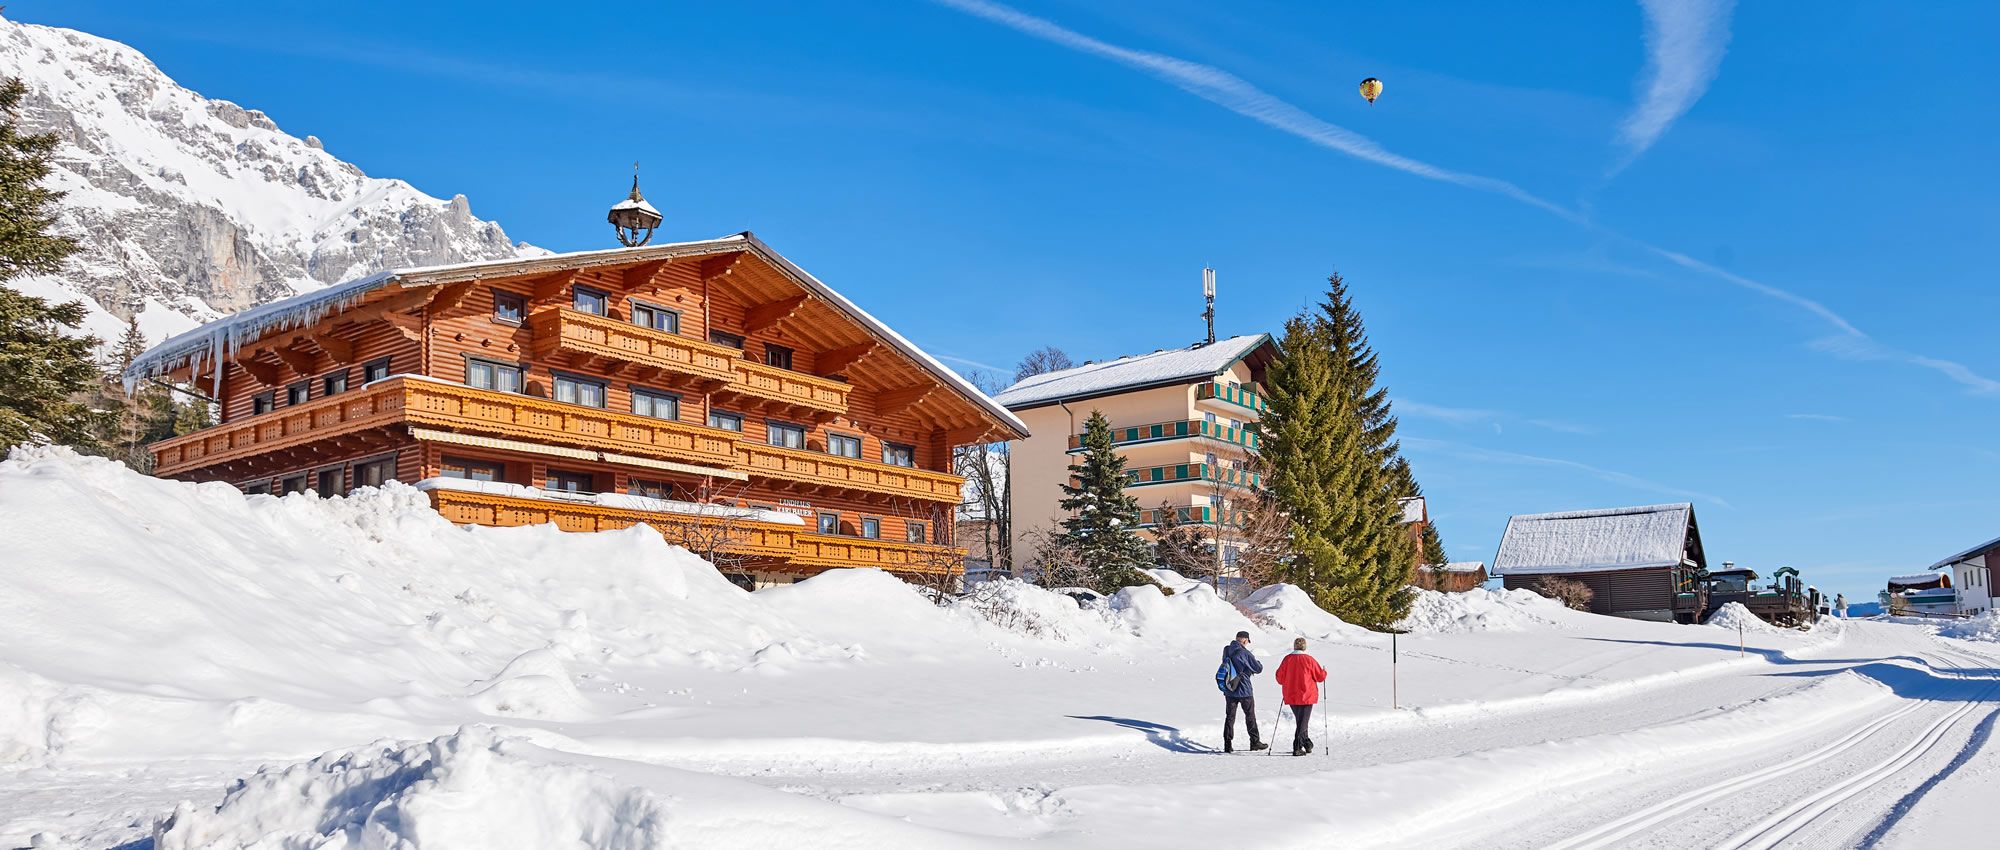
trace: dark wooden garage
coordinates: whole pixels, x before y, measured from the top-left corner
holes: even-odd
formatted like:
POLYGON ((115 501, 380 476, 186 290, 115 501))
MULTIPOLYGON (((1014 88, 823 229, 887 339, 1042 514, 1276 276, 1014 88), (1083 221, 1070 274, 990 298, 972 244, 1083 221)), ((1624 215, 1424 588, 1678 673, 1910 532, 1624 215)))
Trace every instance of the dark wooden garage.
POLYGON ((1578 581, 1592 590, 1591 610, 1596 613, 1648 620, 1673 621, 1675 592, 1687 581, 1706 572, 1706 563, 1691 503, 1513 516, 1509 522, 1493 564, 1493 573, 1502 577, 1505 588, 1532 590, 1545 579, 1553 577, 1578 581))

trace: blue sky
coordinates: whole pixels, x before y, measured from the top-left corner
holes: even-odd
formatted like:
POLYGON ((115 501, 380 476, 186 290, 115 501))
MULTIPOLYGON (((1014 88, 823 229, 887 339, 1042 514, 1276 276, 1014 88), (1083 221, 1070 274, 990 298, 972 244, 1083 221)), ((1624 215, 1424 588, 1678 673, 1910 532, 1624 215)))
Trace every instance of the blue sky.
POLYGON ((271 4, 15 0, 10 18, 78 28, 137 46, 186 86, 258 109, 374 175, 401 177, 440 197, 462 194, 515 237, 561 251, 610 245, 602 210, 621 196, 634 159, 673 239, 750 230, 953 363, 1009 365, 1030 348, 1056 343, 1081 361, 1189 343, 1200 335, 1199 269, 1219 269, 1221 333, 1269 331, 1316 297, 1330 268, 1350 280, 1400 407, 1405 443, 1454 558, 1489 559, 1509 514, 1685 500, 1694 502, 1710 555, 1763 569, 1795 564, 1821 587, 1870 598, 1881 580, 2000 533, 2000 351, 1991 249, 2000 220, 1994 150, 2000 8, 1988 3, 1743 4, 1703 2, 1501 4, 1190 2, 591 4, 271 4), (1387 85, 1372 107, 1354 89, 1367 75, 1387 85))

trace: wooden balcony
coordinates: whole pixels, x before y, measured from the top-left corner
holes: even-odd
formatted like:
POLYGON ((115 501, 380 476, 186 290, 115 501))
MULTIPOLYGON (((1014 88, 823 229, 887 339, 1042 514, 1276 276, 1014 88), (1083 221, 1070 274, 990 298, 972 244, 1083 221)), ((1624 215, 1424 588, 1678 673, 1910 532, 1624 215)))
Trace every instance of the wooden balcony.
POLYGON ((1257 489, 1261 484, 1261 476, 1245 470, 1224 467, 1218 464, 1196 463, 1185 463, 1128 470, 1128 486, 1190 482, 1219 483, 1226 486, 1248 489, 1257 489))
POLYGON ((557 351, 634 363, 672 373, 715 382, 729 382, 737 379, 734 364, 739 361, 739 352, 733 348, 567 308, 540 311, 530 317, 529 324, 534 333, 533 352, 537 357, 545 357, 557 351))
POLYGON ((852 388, 844 382, 823 378, 744 359, 737 359, 732 362, 732 375, 729 383, 714 390, 718 395, 731 395, 786 409, 799 418, 822 421, 847 412, 849 395, 852 388))
POLYGON ((1233 386, 1216 382, 1209 382, 1196 386, 1196 401, 1212 401, 1245 408, 1260 414, 1266 410, 1266 403, 1258 394, 1246 386, 1240 385, 1233 386))
MULTIPOLYGON (((1223 511, 1210 506, 1185 506, 1167 509, 1174 513, 1174 519, 1178 524, 1215 525, 1239 527, 1248 523, 1249 513, 1243 510, 1223 511)), ((1141 509, 1138 527, 1145 528, 1157 527, 1166 517, 1161 509, 1141 509)))
MULTIPOLYGON (((565 531, 587 532, 617 530, 644 523, 653 527, 671 544, 699 546, 719 538, 722 550, 781 560, 793 557, 805 527, 743 519, 725 519, 508 496, 436 488, 428 492, 433 508, 454 523, 499 526, 553 524, 565 531)), ((872 562, 856 566, 874 566, 872 562)))
MULTIPOLYGON (((1259 443, 1257 435, 1248 428, 1229 427, 1226 423, 1201 420, 1185 420, 1156 423, 1112 429, 1113 444, 1121 446, 1181 439, 1205 439, 1255 450, 1259 443)), ((1068 440, 1069 453, 1081 452, 1082 434, 1071 434, 1068 440)))
POLYGON ((407 377, 392 381, 405 396, 404 419, 410 423, 464 431, 491 433, 534 441, 686 461, 709 466, 729 467, 737 461, 733 433, 684 423, 510 393, 477 389, 447 382, 407 377))
POLYGON ((740 460, 739 470, 749 474, 799 483, 935 502, 960 503, 964 479, 948 474, 807 451, 744 442, 737 444, 740 460))
POLYGON ((394 384, 400 384, 400 378, 365 390, 340 394, 215 426, 155 443, 149 447, 155 458, 154 474, 163 477, 271 452, 294 448, 319 440, 395 423, 402 420, 406 397, 394 384))
POLYGON ((207 429, 154 444, 155 474, 163 476, 302 445, 382 425, 424 425, 452 430, 514 437, 531 441, 663 458, 726 468, 739 462, 733 433, 690 424, 556 402, 530 396, 485 390, 414 376, 398 376, 360 389, 207 429))
POLYGON ((963 569, 964 550, 928 544, 899 542, 865 538, 806 533, 798 535, 797 550, 790 561, 798 566, 873 567, 896 572, 955 573, 963 569))

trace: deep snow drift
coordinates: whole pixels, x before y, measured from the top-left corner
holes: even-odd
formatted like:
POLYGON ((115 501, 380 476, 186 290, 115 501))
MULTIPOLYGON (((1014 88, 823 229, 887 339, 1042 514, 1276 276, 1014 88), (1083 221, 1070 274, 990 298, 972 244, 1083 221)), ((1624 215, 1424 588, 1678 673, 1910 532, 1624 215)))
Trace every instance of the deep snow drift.
MULTIPOLYGON (((1270 666, 1299 635, 1332 672, 1323 713, 1350 730, 1393 730, 1566 705, 1763 661, 1717 650, 1709 631, 1591 617, 1525 593, 1420 594, 1396 658, 1402 712, 1389 709, 1390 639, 1338 621, 1288 585, 1261 589, 1237 607, 1197 583, 1127 589, 1094 607, 1020 582, 998 581, 944 608, 883 572, 841 570, 792 586, 748 594, 646 527, 595 535, 453 526, 429 510, 422 494, 399 484, 342 498, 243 496, 228 485, 163 482, 58 449, 22 449, 0 464, 0 623, 0 847, 27 843, 36 834, 97 847, 154 834, 158 846, 545 846, 946 846, 984 835, 1090 836, 1096 813, 1085 801, 1016 786, 1005 794, 813 792, 814 783, 755 784, 760 776, 863 777, 1129 759, 1142 754, 1199 756, 1220 740, 1213 670, 1220 647, 1241 628, 1270 666)), ((1753 644, 1774 655, 1810 647, 1834 634, 1753 635, 1753 644)))

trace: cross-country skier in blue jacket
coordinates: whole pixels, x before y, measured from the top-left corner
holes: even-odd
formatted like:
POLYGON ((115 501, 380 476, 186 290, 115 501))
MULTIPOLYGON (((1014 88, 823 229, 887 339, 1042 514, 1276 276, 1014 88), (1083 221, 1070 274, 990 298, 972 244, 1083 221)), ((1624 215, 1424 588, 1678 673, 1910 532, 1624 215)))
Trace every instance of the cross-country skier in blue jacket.
POLYGON ((1234 727, 1237 710, 1242 709, 1250 741, 1250 751, 1268 749, 1268 744, 1260 740, 1251 676, 1263 672, 1262 663, 1249 651, 1250 635, 1247 631, 1238 631, 1235 640, 1224 647, 1222 657, 1223 663, 1234 671, 1233 684, 1219 676, 1219 684, 1225 697, 1224 753, 1233 752, 1234 727))

